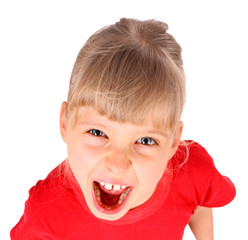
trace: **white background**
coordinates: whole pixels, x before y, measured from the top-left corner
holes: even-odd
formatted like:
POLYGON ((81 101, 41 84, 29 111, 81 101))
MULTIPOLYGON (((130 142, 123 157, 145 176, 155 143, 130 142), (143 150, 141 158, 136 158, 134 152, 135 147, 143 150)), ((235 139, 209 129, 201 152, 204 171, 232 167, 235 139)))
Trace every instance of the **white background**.
MULTIPOLYGON (((61 139, 59 131, 59 111, 61 102, 66 99, 70 75, 78 51, 89 36, 103 26, 114 23, 122 17, 131 17, 143 20, 152 18, 166 22, 169 26, 169 32, 175 37, 182 47, 187 83, 187 101, 182 119, 185 125, 183 139, 194 139, 205 147, 212 156, 219 171, 232 179, 237 189, 237 195, 234 201, 226 207, 214 210, 215 240, 248 239, 246 230, 248 209, 247 143, 248 123, 247 109, 248 99, 247 95, 248 87, 247 61, 248 47, 247 26, 248 22, 246 1, 179 1, 175 0, 167 1, 137 1, 133 0, 115 1, 56 1, 10 1, 0 2, 0 106, 0 152, 1 156, 0 181, 0 239, 9 239, 9 231, 18 221, 24 211, 24 203, 28 196, 28 189, 45 176, 66 157, 66 147, 61 139)), ((194 239, 189 229, 186 228, 184 239, 194 239)))

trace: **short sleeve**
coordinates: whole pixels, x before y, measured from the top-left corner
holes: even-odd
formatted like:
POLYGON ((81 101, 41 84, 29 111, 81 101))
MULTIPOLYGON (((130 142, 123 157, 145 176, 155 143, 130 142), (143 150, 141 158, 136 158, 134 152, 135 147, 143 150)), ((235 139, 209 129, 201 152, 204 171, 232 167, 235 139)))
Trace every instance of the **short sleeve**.
POLYGON ((220 207, 225 205, 231 202, 234 198, 236 194, 236 190, 234 185, 231 180, 227 177, 221 174, 216 168, 214 162, 212 158, 206 150, 201 145, 197 143, 189 144, 189 171, 192 178, 193 183, 195 187, 195 191, 197 196, 197 205, 205 207, 220 207))
POLYGON ((64 161, 59 166, 52 170, 44 180, 39 180, 29 191, 29 197, 25 204, 24 212, 21 218, 14 228, 10 231, 10 236, 12 240, 44 240, 61 239, 65 239, 63 238, 57 237, 60 228, 65 223, 59 219, 64 215, 60 212, 65 211, 67 214, 67 210, 65 202, 68 201, 68 196, 71 197, 70 192, 67 185, 67 180, 64 175, 64 161))
POLYGON ((38 218, 31 212, 26 208, 24 213, 20 220, 15 227, 11 230, 10 234, 11 240, 20 240, 24 239, 35 240, 45 240, 50 239, 46 233, 44 232, 46 232, 44 228, 38 218))
POLYGON ((48 233, 47 229, 43 221, 37 212, 37 208, 34 203, 32 193, 34 187, 30 189, 29 194, 29 199, 26 201, 25 206, 24 212, 21 218, 17 224, 12 229, 10 233, 10 236, 11 240, 21 240, 25 239, 32 240, 47 240, 52 239, 48 233))
POLYGON ((214 165, 213 166, 212 173, 212 177, 207 189, 206 194, 203 200, 200 204, 201 206, 208 207, 220 207, 225 205, 231 202, 234 198, 236 194, 236 190, 234 185, 230 179, 228 177, 221 175, 214 165))

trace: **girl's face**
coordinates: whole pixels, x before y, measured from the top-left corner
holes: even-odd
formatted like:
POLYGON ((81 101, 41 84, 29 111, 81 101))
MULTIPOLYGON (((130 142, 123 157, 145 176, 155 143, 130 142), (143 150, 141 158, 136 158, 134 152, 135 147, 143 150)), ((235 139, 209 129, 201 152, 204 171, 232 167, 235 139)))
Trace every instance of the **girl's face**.
POLYGON ((164 132, 153 127, 152 122, 142 125, 135 125, 128 123, 121 123, 109 120, 107 117, 99 115, 93 108, 86 108, 83 115, 79 117, 78 121, 73 129, 67 131, 67 125, 65 109, 67 103, 63 103, 61 109, 60 127, 62 136, 67 145, 68 159, 71 169, 81 188, 88 206, 91 211, 96 217, 107 220, 117 220, 126 214, 129 210, 138 206, 147 201, 151 196, 155 190, 157 184, 165 170, 169 159, 174 155, 179 143, 182 129, 182 124, 177 135, 168 135, 164 132))

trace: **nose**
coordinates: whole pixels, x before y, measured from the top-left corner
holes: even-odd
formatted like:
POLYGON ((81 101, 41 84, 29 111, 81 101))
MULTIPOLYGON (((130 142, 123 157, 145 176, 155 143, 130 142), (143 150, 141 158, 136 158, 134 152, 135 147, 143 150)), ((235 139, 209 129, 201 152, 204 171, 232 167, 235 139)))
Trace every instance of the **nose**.
POLYGON ((132 164, 127 155, 123 150, 115 148, 114 150, 113 148, 105 158, 105 168, 109 171, 114 174, 118 174, 123 173, 129 170, 129 169, 132 164))

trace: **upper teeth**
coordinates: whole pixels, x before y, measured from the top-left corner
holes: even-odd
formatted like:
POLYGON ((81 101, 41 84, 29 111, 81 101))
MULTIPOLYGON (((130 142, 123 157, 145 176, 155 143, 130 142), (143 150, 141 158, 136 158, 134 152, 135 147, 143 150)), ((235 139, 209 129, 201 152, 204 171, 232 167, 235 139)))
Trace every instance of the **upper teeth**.
POLYGON ((119 191, 120 189, 124 189, 128 186, 114 184, 102 182, 100 182, 100 185, 104 187, 104 188, 108 190, 112 190, 112 189, 116 191, 119 191))

